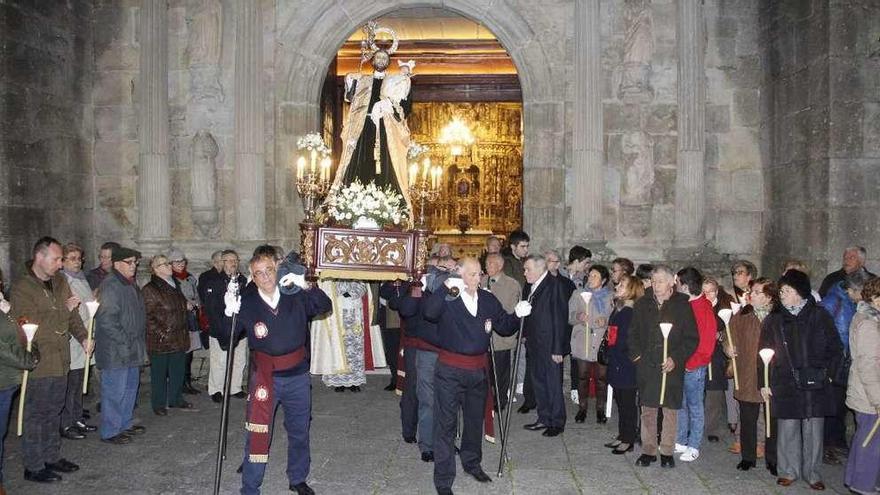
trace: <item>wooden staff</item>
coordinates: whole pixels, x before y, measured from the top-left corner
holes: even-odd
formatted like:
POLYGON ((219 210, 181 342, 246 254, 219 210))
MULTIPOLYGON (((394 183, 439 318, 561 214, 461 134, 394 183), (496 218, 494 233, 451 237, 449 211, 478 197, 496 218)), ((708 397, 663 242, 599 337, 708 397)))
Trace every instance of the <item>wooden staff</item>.
MULTIPOLYGON (((100 304, 96 301, 90 301, 85 303, 89 313, 89 323, 87 332, 86 347, 88 347, 92 341, 93 337, 95 315, 100 304)), ((89 376, 91 355, 87 352, 86 357, 82 394, 87 394, 89 376)))
MULTIPOLYGON (((664 340, 663 345, 663 362, 662 366, 664 366, 668 358, 668 337, 671 331, 673 325, 670 323, 659 323, 664 340)), ((661 388, 659 406, 662 407, 664 401, 667 376, 667 371, 661 370, 662 375, 661 382, 661 388)))

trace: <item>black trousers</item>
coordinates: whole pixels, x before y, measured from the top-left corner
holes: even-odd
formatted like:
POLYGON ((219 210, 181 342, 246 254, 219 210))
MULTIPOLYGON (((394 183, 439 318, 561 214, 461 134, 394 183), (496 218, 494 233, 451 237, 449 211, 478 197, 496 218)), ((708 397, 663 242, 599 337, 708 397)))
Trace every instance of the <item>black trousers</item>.
POLYGON ((68 372, 67 379, 67 387, 65 403, 61 413, 61 422, 60 424, 62 429, 72 426, 75 421, 82 419, 83 411, 83 396, 82 392, 85 370, 83 369, 72 369, 68 372))
MULTIPOLYGON (((414 348, 404 348, 404 354, 405 378, 400 405, 401 430, 403 438, 411 438, 416 436, 418 421, 417 374, 416 363, 416 358, 417 350, 414 348)), ((396 370, 394 374, 396 377, 396 370)))
POLYGON ((489 382, 483 370, 469 370, 453 367, 438 361, 435 369, 434 384, 435 397, 434 418, 434 484, 437 489, 452 487, 456 474, 454 444, 459 409, 462 413, 463 423, 459 456, 465 473, 481 469, 483 420, 487 390, 489 382))
POLYGON ((579 371, 577 365, 577 360, 570 353, 569 358, 570 382, 570 390, 578 390, 579 382, 579 371))
POLYGON ((562 382, 563 374, 562 363, 554 363, 551 359, 551 354, 549 350, 537 345, 527 345, 527 355, 529 359, 528 363, 532 370, 532 382, 538 414, 538 422, 550 427, 564 428, 566 420, 565 401, 564 403, 562 382))
POLYGON ((508 403, 508 393, 510 385, 511 359, 511 350, 494 351, 494 371, 493 376, 497 378, 497 394, 495 394, 495 405, 499 412, 505 409, 508 403))
POLYGON ((534 386, 533 374, 534 366, 531 361, 534 359, 534 352, 528 350, 527 346, 524 346, 526 364, 523 391, 524 402, 523 407, 527 407, 534 410, 536 407, 536 400, 534 386))
POLYGON ((834 447, 843 448, 847 448, 846 431, 846 416, 849 410, 846 404, 846 387, 831 386, 831 396, 834 403, 836 414, 825 417, 824 426, 824 448, 834 447))
MULTIPOLYGON (((758 441, 757 434, 757 427, 758 421, 765 421, 765 418, 760 417, 760 409, 761 403, 755 403, 739 401, 740 410, 740 430, 741 456, 742 460, 747 461, 756 462, 757 454, 756 455, 758 441)), ((776 435, 777 431, 776 418, 771 416, 771 437, 764 439, 765 445, 765 462, 769 464, 777 464, 776 443, 776 435)))
POLYGON ((382 328, 383 345, 387 361, 391 375, 390 383, 396 386, 398 374, 398 365, 397 358, 400 348, 401 332, 400 328, 387 328, 382 328))
POLYGON ((61 438, 60 434, 61 420, 61 413, 65 404, 67 388, 67 375, 40 378, 30 377, 26 394, 23 424, 22 449, 22 461, 24 468, 30 471, 38 471, 44 468, 45 463, 55 463, 61 458, 61 438))
POLYGON ((618 424, 618 433, 617 440, 631 445, 634 444, 639 437, 639 408, 637 402, 637 389, 614 389, 613 396, 618 408, 619 419, 618 424))

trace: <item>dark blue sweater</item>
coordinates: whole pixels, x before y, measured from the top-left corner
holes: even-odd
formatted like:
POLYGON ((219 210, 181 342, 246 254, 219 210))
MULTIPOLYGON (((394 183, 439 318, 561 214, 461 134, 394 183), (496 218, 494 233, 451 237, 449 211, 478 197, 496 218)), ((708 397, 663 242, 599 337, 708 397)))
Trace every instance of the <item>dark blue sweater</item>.
POLYGON ((637 385, 636 380, 636 368, 628 356, 628 347, 627 343, 630 325, 633 314, 633 308, 625 306, 613 312, 609 319, 609 326, 617 326, 617 334, 616 345, 608 347, 607 383, 616 389, 635 389, 637 385))
POLYGON ((246 333, 250 350, 262 352, 274 356, 278 356, 290 353, 305 345, 309 336, 309 322, 312 317, 332 311, 332 304, 329 298, 321 289, 316 287, 291 295, 281 294, 277 307, 274 311, 261 297, 258 291, 248 291, 242 298, 240 313, 237 315, 236 336, 240 336, 246 333), (259 325, 265 325, 267 332, 263 337, 259 337, 254 329, 259 325))
POLYGON ((444 349, 456 353, 470 355, 478 355, 486 353, 489 349, 490 337, 485 330, 486 320, 491 320, 493 331, 503 336, 513 335, 519 328, 519 318, 512 314, 508 314, 494 295, 490 292, 480 289, 478 295, 477 315, 473 317, 460 297, 447 301, 448 290, 442 285, 436 292, 424 298, 422 313, 425 320, 437 323, 438 345, 444 349))

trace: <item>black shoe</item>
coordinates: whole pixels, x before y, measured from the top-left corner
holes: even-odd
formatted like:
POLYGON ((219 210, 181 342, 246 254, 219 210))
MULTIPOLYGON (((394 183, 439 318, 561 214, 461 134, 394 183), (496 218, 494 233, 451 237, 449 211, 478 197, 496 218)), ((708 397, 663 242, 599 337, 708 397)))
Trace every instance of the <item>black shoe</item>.
POLYGON ((532 423, 524 425, 524 429, 531 431, 538 431, 543 430, 548 428, 547 426, 542 423, 538 422, 534 422, 536 423, 532 423))
POLYGON ((674 468, 675 464, 673 456, 669 455, 670 456, 660 454, 661 463, 661 467, 666 468, 674 468))
POLYGON ((604 413, 604 411, 600 412, 597 412, 597 424, 603 424, 607 423, 607 418, 604 413))
POLYGON ((650 466, 652 463, 657 461, 657 455, 652 455, 642 454, 636 461, 635 465, 645 467, 650 466))
POLYGON ((584 423, 585 421, 586 415, 586 411, 584 410, 579 410, 575 417, 575 422, 578 423, 584 423))
POLYGON ((344 392, 346 389, 346 387, 345 387, 337 386, 339 387, 334 387, 334 391, 338 393, 344 392))
POLYGON ((619 446, 622 442, 620 440, 616 439, 612 441, 604 444, 604 447, 609 448, 615 448, 619 446))
POLYGON ((133 426, 125 430, 124 431, 125 435, 132 436, 144 434, 146 430, 146 428, 140 425, 133 425, 133 426))
POLYGON ((102 438, 100 442, 108 443, 116 445, 122 445, 126 444, 131 443, 131 437, 123 433, 121 433, 113 437, 107 438, 102 438))
POLYGON ((168 413, 167 408, 156 408, 154 409, 153 410, 155 415, 160 416, 167 416, 168 413))
POLYGON ((416 442, 417 440, 415 436, 404 436, 403 438, 405 442, 411 444, 416 442))
POLYGON ((50 469, 45 468, 36 472, 25 469, 24 472, 24 479, 28 481, 46 483, 58 481, 62 481, 62 477, 50 469))
POLYGON ((191 403, 183 401, 179 404, 175 405, 169 405, 168 408, 175 409, 187 412, 197 412, 201 411, 191 403))
POLYGON ((73 426, 83 433, 97 431, 97 426, 90 425, 81 420, 77 420, 73 426))
POLYGON ((737 469, 741 471, 747 471, 752 468, 756 467, 756 463, 753 461, 749 461, 743 460, 737 465, 737 469))
POLYGON ((440 495, 453 495, 453 492, 451 488, 436 488, 437 494, 440 495))
POLYGON ((182 390, 184 394, 191 395, 197 395, 201 393, 201 391, 193 386, 190 382, 188 382, 184 385, 182 390))
POLYGON ((360 386, 352 386, 348 388, 353 392, 358 393, 356 392, 361 392, 361 390, 360 386))
POLYGON ((299 495, 314 495, 314 491, 306 482, 302 482, 295 485, 291 484, 289 487, 290 491, 296 492, 299 495))
POLYGON ((720 438, 717 436, 713 435, 709 435, 708 438, 707 438, 710 443, 716 443, 720 441, 720 438))
POLYGON ((243 399, 247 398, 247 393, 243 391, 239 391, 239 392, 232 395, 234 397, 239 399, 243 399))
POLYGON ((217 392, 211 395, 211 397, 212 401, 216 403, 222 403, 223 399, 223 396, 221 392, 217 392))
POLYGON ((492 482, 492 479, 479 467, 471 471, 466 472, 479 482, 484 483, 488 482, 492 482))
POLYGON ((385 387, 384 388, 385 391, 394 391, 396 388, 396 384, 392 383, 391 383, 385 387))
POLYGON ((620 443, 617 447, 612 450, 612 454, 617 455, 622 455, 626 453, 634 450, 634 445, 632 444, 620 443), (625 449, 624 446, 628 446, 625 449))
POLYGON ((421 460, 424 462, 433 462, 434 460, 434 456, 433 452, 429 451, 425 452, 421 452, 421 460))
POLYGON ((77 430, 72 427, 68 427, 61 430, 61 437, 66 439, 73 440, 77 440, 84 439, 87 437, 77 430))
POLYGON ((765 468, 769 471, 772 476, 776 477, 778 476, 777 465, 774 463, 767 463, 765 468))
POLYGON ((529 412, 535 408, 524 405, 517 409, 517 412, 521 414, 525 414, 529 412))
POLYGON ((83 409, 81 417, 85 420, 91 419, 90 411, 87 409, 83 409))
POLYGON ((77 471, 81 468, 78 465, 63 458, 53 463, 46 463, 45 467, 55 472, 69 473, 77 471))
POLYGON ((542 433, 543 436, 548 437, 554 437, 559 435, 563 433, 564 429, 560 427, 547 427, 542 433))

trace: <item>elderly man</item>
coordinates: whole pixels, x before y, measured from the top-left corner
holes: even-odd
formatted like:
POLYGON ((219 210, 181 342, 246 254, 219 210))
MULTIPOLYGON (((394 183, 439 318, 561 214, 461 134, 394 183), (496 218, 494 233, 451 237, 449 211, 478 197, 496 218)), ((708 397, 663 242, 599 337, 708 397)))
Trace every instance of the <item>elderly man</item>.
POLYGON ((101 417, 100 432, 102 441, 113 444, 125 444, 130 442, 132 436, 142 434, 145 430, 143 426, 133 425, 133 415, 139 384, 139 368, 146 362, 146 317, 144 301, 136 282, 137 265, 141 254, 137 251, 124 247, 113 249, 112 259, 113 265, 111 273, 104 280, 99 288, 99 308, 95 318, 96 364, 102 370, 101 387, 101 417))
MULTIPOLYGON (((491 292, 501 303, 505 311, 513 314, 515 306, 520 299, 522 288, 516 280, 503 273, 504 258, 497 252, 486 255, 486 272, 481 281, 481 287, 491 292)), ((516 336, 503 337, 493 333, 492 340, 494 351, 493 362, 495 366, 494 375, 497 379, 497 388, 499 395, 495 400, 499 411, 504 410, 508 403, 508 392, 510 385, 511 350, 516 347, 516 336)))
MULTIPOLYGON (((426 320, 437 322, 440 351, 434 379, 435 394, 434 451, 434 483, 439 494, 451 494, 455 475, 455 459, 453 445, 459 409, 464 419, 459 456, 464 470, 478 481, 487 482, 492 480, 481 468, 482 448, 482 422, 486 408, 489 381, 487 352, 492 331, 509 337, 518 329, 519 318, 507 313, 494 295, 479 289, 480 269, 478 259, 465 257, 460 264, 461 284, 456 286, 457 294, 448 290, 456 284, 451 278, 426 299, 423 313, 426 320)), ((521 317, 529 313, 528 303, 521 303, 517 312, 521 317)))
POLYGON ((499 253, 501 252, 501 240, 494 235, 491 235, 486 238, 485 245, 485 249, 484 253, 480 256, 479 260, 482 268, 485 273, 486 270, 486 260, 489 255, 499 253))
POLYGON ((847 275, 860 270, 865 270, 866 274, 871 277, 877 276, 867 271, 865 267, 866 257, 866 248, 859 246, 850 246, 845 249, 843 255, 842 267, 838 270, 830 273, 824 278, 820 287, 819 294, 824 299, 832 287, 844 281, 847 275))
POLYGON ((253 366, 248 388, 251 397, 247 408, 245 449, 242 467, 242 495, 259 494, 267 464, 275 412, 279 403, 284 411, 284 427, 287 433, 288 445, 287 472, 290 490, 300 495, 313 495, 314 491, 306 483, 310 467, 310 452, 309 433, 311 417, 311 390, 307 346, 309 335, 309 319, 332 310, 331 301, 321 289, 309 285, 302 275, 290 275, 296 285, 302 289, 292 294, 282 294, 277 283, 277 262, 273 256, 263 253, 254 255, 249 264, 257 290, 248 291, 242 298, 235 287, 224 296, 225 306, 224 314, 230 316, 239 312, 235 330, 234 341, 246 336, 252 354, 253 366))
POLYGON ((61 413, 66 401, 67 377, 70 364, 70 350, 69 339, 71 335, 84 347, 87 357, 91 352, 91 343, 86 341, 86 332, 77 310, 80 301, 72 292, 64 275, 60 272, 63 251, 60 242, 50 237, 43 237, 37 241, 33 248, 31 261, 27 263, 25 275, 14 284, 11 296, 11 315, 15 321, 25 321, 39 325, 34 340, 41 354, 40 360, 30 377, 24 412, 24 430, 22 440, 22 459, 24 466, 24 478, 29 481, 50 482, 62 480, 58 472, 66 473, 78 470, 79 466, 61 457, 61 413))
POLYGON ((643 297, 636 301, 628 341, 630 359, 635 363, 641 407, 641 430, 642 454, 635 463, 640 466, 648 466, 657 460, 657 427, 658 409, 663 408, 662 434, 659 447, 662 467, 674 467, 673 451, 677 432, 677 412, 682 407, 685 361, 696 352, 699 341, 695 318, 687 295, 675 291, 675 275, 667 265, 656 265, 652 274, 652 287, 643 297), (664 340, 660 327, 660 323, 672 323, 672 328, 668 338, 668 355, 663 359, 664 340), (662 377, 666 373, 665 395, 661 403, 660 397, 662 377))
POLYGON ((562 386, 562 364, 563 356, 570 353, 570 335, 568 331, 568 299, 566 295, 567 288, 561 284, 559 277, 555 277, 548 272, 546 261, 543 256, 534 255, 527 258, 524 264, 524 275, 528 283, 523 290, 523 298, 530 302, 532 306, 531 315, 525 319, 523 329, 526 346, 527 365, 530 370, 538 414, 537 421, 524 426, 526 430, 537 431, 544 430, 542 434, 549 437, 557 436, 564 431, 566 417, 562 386))
POLYGON ((102 244, 99 253, 99 260, 100 264, 86 274, 86 278, 92 290, 96 290, 100 285, 104 279, 112 270, 112 252, 115 248, 120 247, 118 243, 110 241, 102 244))

